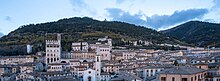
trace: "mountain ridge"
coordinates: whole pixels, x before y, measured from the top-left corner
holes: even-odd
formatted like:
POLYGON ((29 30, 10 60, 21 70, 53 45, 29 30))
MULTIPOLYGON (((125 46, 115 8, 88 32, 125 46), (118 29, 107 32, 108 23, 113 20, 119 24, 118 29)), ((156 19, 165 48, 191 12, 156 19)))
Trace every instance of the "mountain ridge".
POLYGON ((55 38, 52 36, 45 36, 52 33, 62 33, 62 40, 63 50, 71 50, 71 46, 70 48, 72 42, 87 41, 92 41, 96 40, 101 37, 108 36, 113 39, 113 45, 115 46, 120 45, 118 46, 123 45, 128 42, 134 40, 140 40, 149 41, 155 44, 161 43, 176 44, 180 44, 181 42, 177 40, 164 35, 160 33, 155 30, 141 26, 135 26, 137 25, 122 22, 114 21, 101 21, 95 20, 91 18, 85 17, 76 17, 72 18, 68 18, 57 20, 59 21, 50 22, 35 24, 24 25, 19 27, 19 28, 11 32, 7 35, 0 38, 0 46, 2 46, 2 49, 0 49, 1 53, 7 54, 10 53, 17 55, 15 54, 20 54, 24 53, 25 55, 26 48, 25 50, 27 44, 33 44, 33 47, 34 51, 44 51, 44 44, 46 39, 51 38, 55 38), (11 52, 9 48, 13 48, 11 52), (21 48, 21 50, 17 50, 17 48, 21 48), (4 51, 6 52, 1 52, 4 51))
POLYGON ((182 41, 185 41, 187 43, 192 44, 196 46, 204 47, 211 46, 215 46, 219 47, 220 45, 220 24, 216 23, 212 23, 199 21, 190 21, 188 22, 187 22, 183 24, 177 26, 167 30, 161 31, 163 33, 167 35, 178 39, 182 41))

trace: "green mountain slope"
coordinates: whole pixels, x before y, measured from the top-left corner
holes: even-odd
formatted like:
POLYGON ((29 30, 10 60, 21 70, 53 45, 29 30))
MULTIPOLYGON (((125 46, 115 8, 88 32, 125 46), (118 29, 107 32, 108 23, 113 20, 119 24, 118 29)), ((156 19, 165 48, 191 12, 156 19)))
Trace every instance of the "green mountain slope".
POLYGON ((34 24, 26 25, 22 26, 15 30, 11 32, 7 35, 1 38, 0 39, 0 55, 10 55, 25 54, 26 49, 25 45, 30 44, 35 45, 33 46, 34 52, 35 52, 44 50, 45 40, 55 38, 55 36, 50 36, 50 34, 55 33, 62 33, 62 40, 63 50, 69 50, 72 48, 70 47, 72 42, 81 41, 89 41, 91 42, 101 37, 108 36, 112 38, 113 40, 113 44, 114 46, 119 45, 123 45, 122 39, 126 41, 135 40, 142 40, 151 41, 156 44, 157 43, 163 43, 176 44, 180 43, 180 42, 172 38, 166 36, 154 30, 144 27, 126 23, 122 22, 110 21, 100 21, 96 20, 86 17, 81 18, 79 17, 73 17, 75 18, 62 19, 55 22, 51 22, 38 24, 34 24))
POLYGON ((220 24, 209 23, 207 22, 194 21, 190 21, 190 22, 185 23, 170 29, 163 31, 161 31, 161 32, 173 37, 174 37, 182 41, 184 41, 190 44, 195 44, 193 45, 204 47, 211 46, 215 46, 219 47, 220 45, 220 24))

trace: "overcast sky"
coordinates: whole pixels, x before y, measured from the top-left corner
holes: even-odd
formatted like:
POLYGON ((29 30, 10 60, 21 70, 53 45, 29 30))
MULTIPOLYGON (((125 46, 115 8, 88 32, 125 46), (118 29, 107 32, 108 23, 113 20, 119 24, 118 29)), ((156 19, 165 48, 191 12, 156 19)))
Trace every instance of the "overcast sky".
POLYGON ((210 22, 219 23, 220 21, 220 0, 0 0, 0 32, 4 33, 5 35, 21 26, 21 25, 32 24, 47 22, 56 21, 63 18, 78 17, 83 17, 85 16, 93 18, 93 19, 102 20, 106 19, 110 21, 121 21, 144 26, 157 30, 161 30, 166 29, 191 20, 197 20, 210 22))

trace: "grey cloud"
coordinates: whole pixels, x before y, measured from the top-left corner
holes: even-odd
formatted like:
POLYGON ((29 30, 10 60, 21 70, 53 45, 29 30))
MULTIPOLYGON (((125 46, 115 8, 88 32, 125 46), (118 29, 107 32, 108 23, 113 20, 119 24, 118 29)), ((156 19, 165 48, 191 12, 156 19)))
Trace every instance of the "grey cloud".
POLYGON ((213 1, 213 6, 212 7, 209 11, 209 13, 212 13, 213 15, 213 13, 217 15, 220 14, 220 0, 213 0, 212 3, 213 1))
POLYGON ((82 9, 87 8, 87 7, 86 3, 82 0, 70 0, 70 2, 73 7, 73 11, 80 13, 81 13, 82 9))
POLYGON ((153 27, 157 29, 158 28, 165 26, 169 26, 173 25, 186 21, 197 18, 200 18, 204 16, 208 11, 207 9, 189 9, 187 10, 180 11, 176 11, 171 15, 155 15, 151 17, 147 17, 147 19, 146 24, 153 27))
POLYGON ((5 16, 5 20, 11 22, 12 20, 13 19, 9 16, 5 16))
POLYGON ((140 14, 131 15, 129 12, 124 12, 123 10, 116 8, 108 8, 106 9, 109 14, 109 18, 110 17, 115 21, 121 21, 125 22, 139 25, 142 25, 146 22, 143 20, 139 18, 142 16, 144 15, 140 13, 140 14))
POLYGON ((144 20, 139 17, 143 16, 145 15, 140 13, 132 15, 128 12, 126 12, 120 9, 114 8, 109 8, 107 9, 106 9, 109 14, 109 17, 113 19, 115 21, 122 21, 138 25, 141 25, 153 27, 155 29, 161 28, 162 27, 174 25, 182 22, 197 18, 201 18, 202 16, 208 12, 208 10, 206 9, 190 9, 181 11, 177 11, 175 12, 171 15, 154 15, 150 17, 146 17, 147 20, 144 20))
POLYGON ((212 7, 220 7, 220 0, 213 0, 213 1, 214 6, 212 7))
POLYGON ((86 3, 82 0, 70 0, 71 4, 75 7, 85 7, 86 5, 86 3))
POLYGON ((80 13, 82 13, 84 11, 89 13, 93 15, 96 15, 97 14, 95 9, 93 9, 84 2, 84 0, 70 0, 71 4, 73 7, 73 11, 80 13))
POLYGON ((125 0, 116 0, 116 3, 119 4, 123 3, 125 0))

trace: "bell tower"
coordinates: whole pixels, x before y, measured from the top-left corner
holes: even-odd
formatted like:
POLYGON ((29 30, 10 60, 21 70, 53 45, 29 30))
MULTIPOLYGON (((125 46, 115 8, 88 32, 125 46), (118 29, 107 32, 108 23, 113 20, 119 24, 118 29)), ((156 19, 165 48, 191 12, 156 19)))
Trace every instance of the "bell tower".
POLYGON ((96 77, 97 79, 95 80, 99 81, 100 80, 101 68, 101 57, 99 53, 99 48, 97 48, 97 52, 95 60, 95 65, 96 77))

